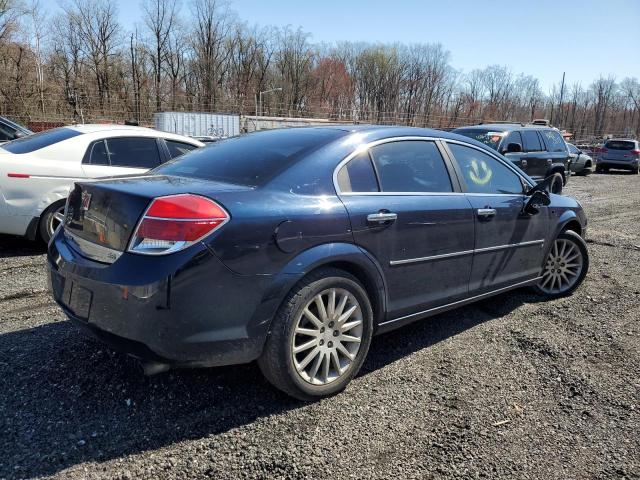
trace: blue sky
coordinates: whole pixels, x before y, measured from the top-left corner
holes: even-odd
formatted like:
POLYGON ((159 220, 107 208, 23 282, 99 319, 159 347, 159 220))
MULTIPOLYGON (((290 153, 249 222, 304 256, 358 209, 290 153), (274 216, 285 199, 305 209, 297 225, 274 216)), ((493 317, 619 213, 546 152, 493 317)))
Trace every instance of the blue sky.
MULTIPOLYGON (((566 73, 568 84, 579 81, 585 86, 600 75, 613 75, 619 80, 627 76, 640 77, 640 0, 385 0, 231 0, 230 5, 240 18, 250 24, 301 27, 311 34, 314 42, 330 42, 339 40, 413 43, 440 42, 451 54, 451 62, 456 69, 467 71, 493 64, 506 65, 515 73, 529 74, 538 78, 545 92, 566 73)), ((117 0, 123 25, 129 28, 140 22, 140 9, 137 0, 117 0)), ((187 9, 191 0, 181 0, 182 8, 187 9)))

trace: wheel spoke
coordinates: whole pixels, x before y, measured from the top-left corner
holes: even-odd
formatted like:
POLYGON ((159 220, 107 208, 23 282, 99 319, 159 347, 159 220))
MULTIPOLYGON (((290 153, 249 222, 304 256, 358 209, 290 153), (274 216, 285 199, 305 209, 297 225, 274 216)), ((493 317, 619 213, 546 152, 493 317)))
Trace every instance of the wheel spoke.
POLYGON ((298 369, 303 369, 320 353, 320 349, 316 347, 310 352, 307 355, 298 365, 298 369))
POLYGON ((350 335, 344 335, 344 334, 340 336, 340 341, 343 342, 351 342, 360 343, 361 341, 362 340, 358 337, 357 337, 350 335))
POLYGON ((348 295, 344 293, 340 301, 340 302, 335 311, 335 315, 339 317, 340 316, 341 316, 348 300, 348 295))
POLYGON ((347 311, 343 313, 337 321, 338 325, 342 325, 345 321, 349 319, 349 318, 358 307, 357 305, 352 305, 347 311))
POLYGON ((323 363, 323 377, 326 383, 327 381, 328 383, 329 379, 330 366, 331 360, 329 351, 324 354, 323 363))
POLYGON ((63 213, 59 212, 56 212, 54 215, 54 219, 59 222, 61 223, 63 222, 65 217, 64 217, 63 213))
POLYGON ((341 374, 343 370, 340 364, 339 356, 338 355, 337 350, 332 350, 331 353, 331 357, 332 363, 333 363, 338 374, 341 374))
POLYGON ((353 360, 355 357, 354 355, 350 353, 346 347, 341 343, 339 343, 337 347, 337 351, 338 351, 348 358, 349 360, 353 360))
POLYGON ((317 295, 314 300, 317 307, 320 318, 323 322, 327 320, 328 317, 325 305, 321 295, 317 295))
POLYGON ((310 320, 318 329, 322 328, 323 324, 323 322, 318 319, 308 308, 305 308, 303 312, 303 316, 310 320))
POLYGON ((316 376, 319 369, 324 358, 324 354, 319 354, 316 358, 316 359, 310 371, 309 372, 309 377, 313 380, 316 376))
POLYGON ((346 332, 362 324, 362 320, 355 320, 350 322, 344 323, 341 327, 342 332, 346 332))
POLYGON ((305 343, 300 345, 293 348, 293 353, 296 354, 309 349, 310 348, 311 348, 317 344, 317 340, 315 338, 305 343))
POLYGON ((336 290, 332 288, 328 296, 328 317, 333 318, 335 310, 336 302, 336 290))
POLYGON ((295 329, 295 333, 298 334, 316 337, 320 334, 319 330, 312 329, 306 328, 298 327, 295 329))

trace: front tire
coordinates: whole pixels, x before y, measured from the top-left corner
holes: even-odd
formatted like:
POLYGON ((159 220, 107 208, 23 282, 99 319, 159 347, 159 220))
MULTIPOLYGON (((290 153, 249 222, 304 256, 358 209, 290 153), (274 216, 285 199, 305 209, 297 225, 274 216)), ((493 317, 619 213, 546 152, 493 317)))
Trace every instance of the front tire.
POLYGON ((316 271, 300 282, 288 296, 273 320, 271 330, 258 364, 266 379, 279 389, 300 400, 311 401, 333 395, 343 390, 359 371, 368 352, 373 330, 373 314, 370 301, 365 290, 355 277, 341 270, 331 268, 316 271))
POLYGON ((64 212, 66 200, 61 200, 49 206, 43 213, 40 218, 39 225, 39 233, 40 237, 44 243, 48 244, 56 229, 64 220, 64 212))
POLYGON ((567 296, 580 286, 586 276, 589 266, 589 257, 586 243, 582 237, 573 231, 568 230, 561 233, 555 240, 548 253, 539 283, 534 288, 538 293, 551 298, 557 298, 567 296))

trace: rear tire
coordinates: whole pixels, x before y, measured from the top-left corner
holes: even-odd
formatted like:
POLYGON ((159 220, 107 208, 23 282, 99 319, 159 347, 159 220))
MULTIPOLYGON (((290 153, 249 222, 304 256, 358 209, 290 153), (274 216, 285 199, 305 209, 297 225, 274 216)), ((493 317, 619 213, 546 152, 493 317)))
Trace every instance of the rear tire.
POLYGON ((589 264, 589 256, 586 243, 582 237, 573 231, 567 229, 556 238, 548 254, 543 267, 541 280, 534 288, 536 292, 549 298, 557 298, 567 296, 580 286, 588 272, 589 264))
POLYGON ((64 211, 66 200, 59 200, 48 207, 43 213, 40 218, 38 231, 41 239, 44 243, 48 244, 56 229, 64 220, 64 211))
POLYGON ((559 173, 554 173, 551 182, 549 186, 549 191, 552 193, 560 195, 562 193, 564 181, 563 176, 559 173))
POLYGON ((373 314, 370 302, 365 290, 356 278, 344 271, 332 268, 326 268, 313 273, 296 285, 283 303, 273 320, 270 332, 258 364, 263 374, 271 384, 291 396, 304 401, 311 401, 330 396, 342 391, 358 372, 368 352, 373 330, 373 314))

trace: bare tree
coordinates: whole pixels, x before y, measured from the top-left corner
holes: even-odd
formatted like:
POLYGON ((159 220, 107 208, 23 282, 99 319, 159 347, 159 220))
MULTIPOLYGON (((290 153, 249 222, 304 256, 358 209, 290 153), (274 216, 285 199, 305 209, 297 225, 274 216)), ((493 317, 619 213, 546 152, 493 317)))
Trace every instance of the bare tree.
POLYGON ((179 6, 175 0, 144 0, 142 4, 142 8, 145 24, 152 38, 152 53, 150 57, 153 65, 155 85, 155 91, 156 111, 161 111, 161 85, 163 66, 167 56, 169 44, 171 40, 171 33, 177 21, 177 10, 179 6))

